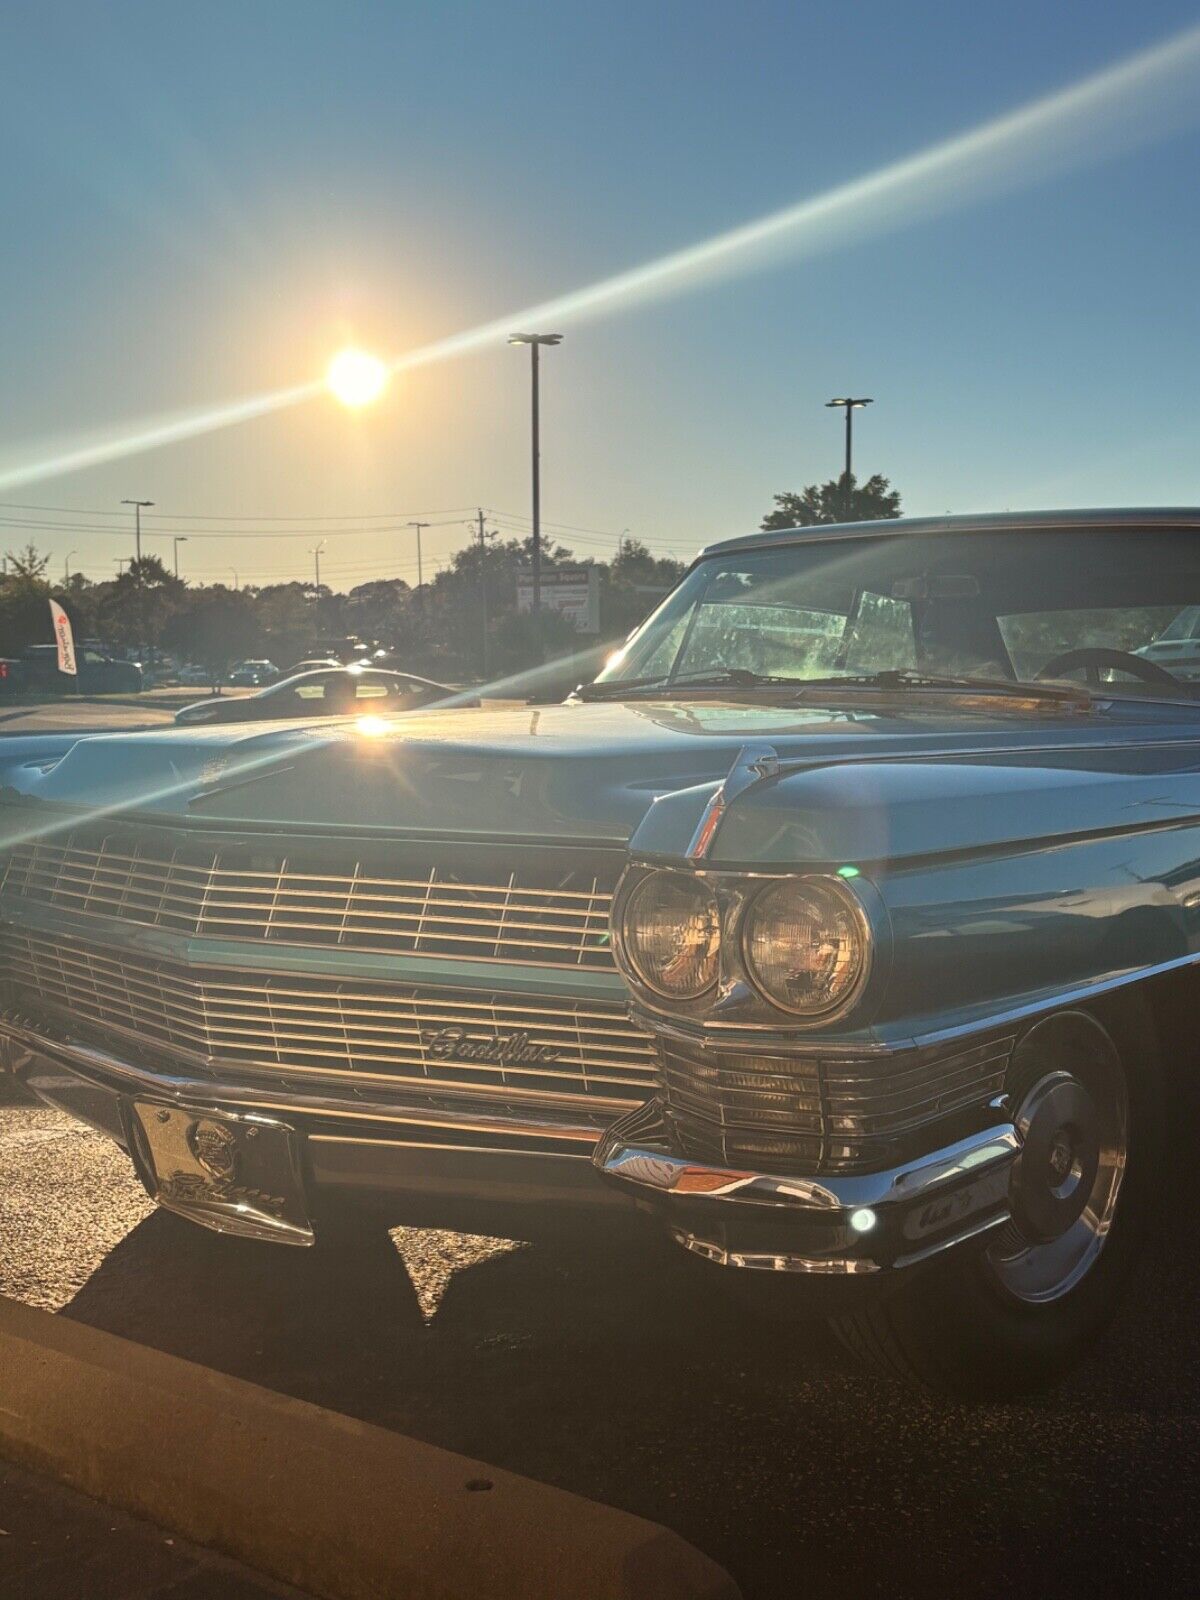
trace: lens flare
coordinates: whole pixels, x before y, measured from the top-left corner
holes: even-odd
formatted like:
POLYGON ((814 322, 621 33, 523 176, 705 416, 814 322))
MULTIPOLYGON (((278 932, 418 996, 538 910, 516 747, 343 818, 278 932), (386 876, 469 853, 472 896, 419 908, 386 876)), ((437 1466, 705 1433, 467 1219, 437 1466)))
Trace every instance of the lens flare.
MULTIPOLYGON (((386 376, 468 354, 505 341, 515 327, 579 321, 691 289, 786 258, 804 258, 1099 161, 1166 136, 1200 120, 1200 26, 1193 26, 1090 76, 868 174, 677 251, 541 303, 407 351, 380 365, 386 376)), ((315 398, 327 389, 320 380, 227 404, 147 421, 98 438, 75 440, 33 461, 0 468, 0 492, 184 440, 315 398)))

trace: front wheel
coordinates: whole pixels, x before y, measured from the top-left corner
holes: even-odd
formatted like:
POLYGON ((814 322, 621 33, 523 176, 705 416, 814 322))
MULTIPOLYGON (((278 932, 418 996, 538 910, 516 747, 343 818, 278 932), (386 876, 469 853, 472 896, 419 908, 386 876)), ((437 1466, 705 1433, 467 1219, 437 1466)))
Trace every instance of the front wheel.
POLYGON ((1023 1141, 1009 1187, 1011 1219, 982 1252, 918 1276, 866 1308, 831 1320, 841 1341, 870 1365, 902 1380, 967 1398, 999 1398, 1045 1387, 1064 1376, 1106 1327, 1120 1303, 1156 1200, 1165 1136, 1163 1080, 1150 1017, 1140 1009, 1112 1015, 1109 1028, 1089 1012, 1060 1013, 1032 1027, 1015 1051, 1007 1089, 1023 1141))

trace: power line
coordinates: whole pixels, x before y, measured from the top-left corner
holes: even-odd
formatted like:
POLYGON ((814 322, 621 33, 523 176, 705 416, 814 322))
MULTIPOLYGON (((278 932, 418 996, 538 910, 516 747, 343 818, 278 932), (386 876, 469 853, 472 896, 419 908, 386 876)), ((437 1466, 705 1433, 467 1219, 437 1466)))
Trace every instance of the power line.
MULTIPOLYGON (((169 513, 178 520, 253 522, 272 521, 315 523, 330 521, 349 521, 364 522, 382 518, 403 519, 419 515, 438 516, 460 515, 475 512, 475 506, 382 512, 376 513, 350 513, 329 515, 285 516, 270 514, 246 514, 242 515, 209 513, 199 514, 169 513)), ((54 512, 75 515, 121 517, 122 513, 100 508, 60 507, 0 501, 0 510, 11 509, 54 512)))
MULTIPOLYGON (((92 533, 104 535, 121 534, 122 528, 86 523, 37 521, 0 517, 0 528, 14 528, 26 531, 49 533, 92 533)), ((283 539, 312 537, 315 530, 291 529, 285 531, 252 529, 244 527, 237 530, 203 530, 189 527, 185 536, 190 539, 283 539)), ((360 537, 399 531, 410 525, 397 523, 321 530, 320 537, 327 538, 339 536, 360 537)), ((147 519, 143 524, 143 537, 172 537, 178 529, 175 524, 147 519)), ((423 527, 459 526, 462 517, 452 516, 422 522, 423 527)))

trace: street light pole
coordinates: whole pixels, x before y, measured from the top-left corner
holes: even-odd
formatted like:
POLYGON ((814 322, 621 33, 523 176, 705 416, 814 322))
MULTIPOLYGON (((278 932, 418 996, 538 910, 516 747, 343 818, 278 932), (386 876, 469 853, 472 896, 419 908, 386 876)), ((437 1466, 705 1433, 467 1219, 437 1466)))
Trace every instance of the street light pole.
POLYGON ((125 499, 121 503, 125 505, 132 505, 135 509, 135 544, 136 558, 139 568, 139 579, 140 579, 141 547, 141 538, 140 517, 142 509, 152 507, 155 503, 148 500, 125 499))
POLYGON ((508 343, 515 345, 529 345, 531 352, 531 457, 532 479, 532 572, 533 587, 532 608, 540 638, 541 584, 540 470, 539 352, 540 346, 557 346, 562 340, 562 334, 515 334, 510 336, 508 343))
POLYGON ((482 623, 482 659, 483 677, 486 683, 489 676, 489 614, 486 563, 487 556, 484 515, 483 509, 479 508, 477 515, 482 623))
POLYGON ((179 574, 179 545, 183 542, 187 542, 187 536, 173 536, 174 554, 174 575, 178 580, 179 574))
POLYGON ((423 587, 423 576, 421 531, 432 524, 424 521, 410 520, 408 525, 416 530, 418 575, 418 588, 423 587))
POLYGON ((319 598, 320 582, 320 557, 325 545, 326 541, 322 540, 309 553, 313 555, 314 559, 315 573, 315 587, 319 598))
POLYGON ((854 410, 864 407, 874 402, 870 397, 838 397, 826 402, 826 408, 843 408, 845 415, 845 473, 847 496, 849 492, 852 471, 852 419, 854 410))
POLYGON ((72 549, 64 559, 64 587, 69 584, 69 563, 71 558, 77 551, 72 549))

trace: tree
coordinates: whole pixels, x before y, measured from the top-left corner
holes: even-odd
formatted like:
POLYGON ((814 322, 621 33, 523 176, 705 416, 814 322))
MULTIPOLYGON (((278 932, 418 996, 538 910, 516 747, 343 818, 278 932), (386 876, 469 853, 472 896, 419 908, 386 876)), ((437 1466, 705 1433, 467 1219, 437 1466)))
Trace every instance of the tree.
POLYGON ((601 567, 601 633, 606 638, 624 638, 658 603, 677 584, 685 569, 685 563, 669 557, 654 557, 643 542, 626 538, 613 562, 601 567))
POLYGON ((7 555, 7 576, 0 583, 0 655, 17 655, 32 643, 48 642, 53 638, 48 601, 51 591, 45 577, 47 560, 39 556, 34 546, 29 545, 25 550, 7 555))
POLYGON ((9 551, 6 555, 7 572, 10 578, 40 581, 44 579, 48 568, 48 558, 42 556, 31 542, 25 547, 17 552, 9 551))
POLYGON ((892 490, 889 481, 880 474, 875 474, 860 486, 853 474, 843 476, 820 485, 810 484, 799 494, 792 492, 774 495, 775 509, 762 520, 760 527, 766 531, 844 522, 852 522, 897 518, 901 513, 901 499, 899 491, 892 490))
POLYGON ((186 585, 167 570, 159 556, 147 555, 130 563, 117 579, 97 587, 95 612, 96 624, 106 638, 120 647, 157 643, 167 622, 177 609, 186 593, 186 585))
POLYGON ((164 642, 187 657, 207 667, 217 683, 234 661, 247 655, 262 638, 253 596, 246 591, 215 586, 189 592, 180 608, 168 620, 163 630, 164 642))

